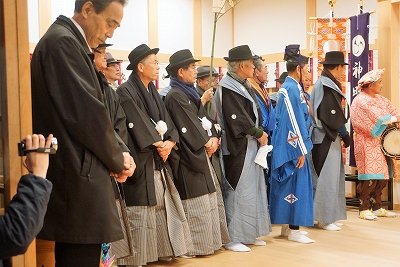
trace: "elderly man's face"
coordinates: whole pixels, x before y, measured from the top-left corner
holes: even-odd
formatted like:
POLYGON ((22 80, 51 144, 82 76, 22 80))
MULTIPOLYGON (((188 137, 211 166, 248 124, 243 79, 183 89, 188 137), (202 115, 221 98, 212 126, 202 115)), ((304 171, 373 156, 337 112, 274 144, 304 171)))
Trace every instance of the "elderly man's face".
POLYGON ((116 1, 111 2, 104 10, 97 14, 91 1, 87 1, 83 6, 82 11, 82 16, 84 17, 84 21, 81 26, 85 33, 87 41, 90 47, 98 47, 98 45, 106 41, 106 39, 112 37, 115 29, 120 26, 120 23, 123 17, 123 5, 116 1))
POLYGON ((159 73, 159 68, 160 70, 158 59, 157 61, 157 56, 154 54, 152 54, 148 56, 140 63, 138 64, 143 64, 143 75, 148 79, 152 81, 157 80, 159 73))
POLYGON ((261 70, 258 70, 257 67, 254 71, 254 74, 261 83, 263 84, 267 82, 268 82, 268 72, 269 74, 267 66, 262 65, 261 70))
POLYGON ((114 82, 120 79, 121 77, 121 72, 120 67, 118 63, 110 63, 112 64, 108 64, 106 68, 102 71, 109 82, 114 82))
POLYGON ((253 77, 254 69, 253 61, 251 58, 250 60, 246 60, 241 62, 240 65, 240 67, 245 77, 243 77, 244 79, 253 77))
POLYGON ((197 79, 197 85, 204 91, 208 90, 211 86, 214 89, 216 89, 218 85, 219 81, 218 76, 213 75, 211 79, 211 85, 209 81, 210 81, 209 76, 203 77, 197 79))
POLYGON ((194 84, 196 80, 197 74, 196 64, 195 63, 191 63, 187 69, 185 69, 181 68, 178 72, 180 73, 178 74, 180 79, 185 82, 192 83, 194 84))
POLYGON ((303 77, 303 81, 304 89, 306 92, 309 90, 311 83, 310 77, 311 78, 309 73, 308 73, 303 77))
POLYGON ((107 68, 107 65, 106 60, 108 56, 107 57, 106 51, 106 47, 102 47, 95 49, 99 51, 100 52, 94 51, 94 58, 95 64, 98 70, 101 71, 107 68))

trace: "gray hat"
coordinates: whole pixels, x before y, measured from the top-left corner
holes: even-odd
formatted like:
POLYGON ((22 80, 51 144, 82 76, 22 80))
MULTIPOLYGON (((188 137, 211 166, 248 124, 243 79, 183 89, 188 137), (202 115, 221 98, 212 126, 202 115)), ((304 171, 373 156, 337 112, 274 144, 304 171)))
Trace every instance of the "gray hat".
MULTIPOLYGON (((197 78, 199 78, 206 77, 210 75, 210 66, 199 66, 197 69, 198 75, 197 73, 197 78)), ((219 76, 219 74, 213 66, 212 71, 212 76, 219 76)))
POLYGON ((253 59, 253 60, 258 58, 258 56, 253 55, 248 45, 242 45, 233 48, 229 50, 228 55, 229 53, 229 56, 223 58, 227 61, 237 61, 253 59))
POLYGON ((111 54, 112 53, 106 52, 107 56, 108 56, 106 60, 108 66, 108 64, 116 63, 119 63, 119 61, 114 58, 111 54))

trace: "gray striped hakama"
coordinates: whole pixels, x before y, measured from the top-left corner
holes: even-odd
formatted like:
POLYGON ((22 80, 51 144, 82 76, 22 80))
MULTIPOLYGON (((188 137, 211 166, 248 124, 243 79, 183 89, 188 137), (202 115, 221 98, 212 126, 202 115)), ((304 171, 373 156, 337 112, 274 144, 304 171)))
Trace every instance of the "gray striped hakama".
POLYGON ((127 216, 126 210, 126 206, 124 200, 121 198, 117 199, 116 200, 116 204, 118 213, 120 220, 121 226, 124 236, 124 238, 120 240, 111 243, 111 255, 114 255, 116 259, 120 258, 124 258, 133 257, 135 253, 135 251, 131 242, 129 222, 127 216))
POLYGON ((225 211, 220 186, 214 170, 211 165, 210 160, 208 162, 214 182, 216 188, 216 192, 208 194, 198 197, 185 200, 182 200, 182 202, 188 222, 193 243, 193 249, 188 252, 189 255, 209 255, 220 249, 222 245, 230 242, 226 221, 225 211))
POLYGON ((130 206, 126 208, 131 229, 131 238, 133 246, 136 251, 135 257, 118 259, 118 265, 145 265, 149 262, 157 261, 161 257, 170 257, 179 256, 187 253, 192 246, 189 229, 180 198, 170 176, 164 169, 162 176, 160 171, 154 171, 154 176, 157 204, 156 206, 130 206))
POLYGON ((254 138, 249 136, 247 146, 246 155, 239 182, 234 190, 225 177, 223 183, 224 196, 229 233, 232 242, 241 242, 247 244, 253 244, 256 240, 256 238, 267 235, 272 231, 271 226, 269 212, 268 208, 267 191, 262 167, 253 162, 258 150, 258 141, 254 138))
POLYGON ((319 176, 312 167, 313 185, 315 187, 314 202, 314 220, 321 222, 330 224, 338 220, 347 220, 346 209, 345 186, 345 174, 342 153, 341 140, 339 136, 337 136, 336 140, 331 143, 328 154, 319 176))

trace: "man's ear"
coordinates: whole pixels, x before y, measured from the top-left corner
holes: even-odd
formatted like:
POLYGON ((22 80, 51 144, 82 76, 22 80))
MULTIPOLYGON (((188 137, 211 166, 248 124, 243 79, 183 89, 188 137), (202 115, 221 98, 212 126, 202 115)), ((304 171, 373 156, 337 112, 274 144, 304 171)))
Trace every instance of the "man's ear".
POLYGON ((85 3, 82 7, 82 12, 81 12, 83 17, 86 18, 88 17, 89 13, 93 11, 94 10, 93 7, 93 3, 90 1, 86 2, 85 3))
POLYGON ((177 74, 178 77, 183 78, 183 68, 179 68, 177 74))

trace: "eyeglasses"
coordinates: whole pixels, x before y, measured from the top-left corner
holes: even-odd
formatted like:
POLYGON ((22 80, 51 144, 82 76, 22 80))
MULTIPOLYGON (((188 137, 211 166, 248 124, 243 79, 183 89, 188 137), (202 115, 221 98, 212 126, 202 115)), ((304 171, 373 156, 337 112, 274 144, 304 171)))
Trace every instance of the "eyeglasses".
POLYGON ((109 67, 116 68, 120 66, 116 63, 112 64, 107 65, 107 67, 109 67))

